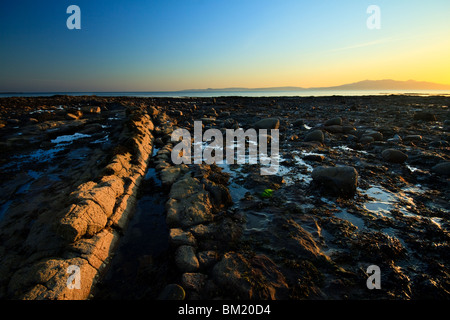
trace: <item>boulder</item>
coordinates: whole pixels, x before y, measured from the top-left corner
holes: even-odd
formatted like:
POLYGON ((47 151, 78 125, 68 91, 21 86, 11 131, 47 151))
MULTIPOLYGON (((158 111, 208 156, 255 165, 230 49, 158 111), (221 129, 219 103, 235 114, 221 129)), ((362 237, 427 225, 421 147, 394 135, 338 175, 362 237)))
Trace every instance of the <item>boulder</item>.
POLYGON ((357 129, 354 126, 350 125, 344 125, 343 127, 342 125, 343 131, 344 133, 348 134, 352 134, 356 133, 357 129))
POLYGON ((340 125, 332 125, 324 127, 324 130, 331 133, 343 133, 344 131, 343 127, 340 125))
POLYGON ((186 245, 195 246, 196 244, 196 240, 194 236, 193 236, 191 232, 187 232, 183 230, 180 228, 171 228, 169 234, 170 240, 173 245, 177 246, 186 245))
POLYGON ((168 284, 162 291, 159 295, 157 299, 160 300, 184 300, 185 298, 185 292, 183 288, 177 284, 168 284))
POLYGON ((198 273, 184 273, 181 278, 181 282, 182 286, 188 290, 192 290, 198 292, 202 289, 205 284, 206 281, 208 276, 206 274, 198 273))
POLYGON ((331 126, 336 125, 341 126, 342 124, 342 118, 338 117, 335 117, 337 118, 333 118, 328 120, 323 124, 326 126, 331 126))
POLYGON ((439 175, 443 175, 450 176, 450 162, 442 162, 432 167, 432 172, 433 172, 439 175))
POLYGON ((381 154, 383 158, 384 159, 389 162, 394 163, 402 163, 406 161, 408 157, 406 154, 399 150, 393 149, 386 149, 381 154))
POLYGON ((312 173, 313 180, 321 185, 328 191, 335 195, 340 196, 352 196, 356 191, 357 186, 358 182, 358 174, 355 168, 349 166, 335 167, 331 167, 321 166, 315 168, 312 173))
POLYGON ((254 128, 258 130, 261 129, 279 129, 280 123, 279 119, 277 118, 266 118, 268 119, 263 119, 259 121, 254 124, 254 128))
POLYGON ((218 232, 217 225, 213 223, 209 223, 207 224, 200 224, 193 226, 189 229, 190 234, 191 233, 197 238, 201 240, 214 237, 214 235, 218 232))
POLYGON ((312 142, 310 141, 324 143, 324 135, 322 131, 320 130, 315 130, 313 131, 308 133, 305 137, 305 141, 308 142, 312 142))
POLYGON ((202 268, 208 268, 214 265, 219 259, 219 254, 215 251, 209 250, 205 250, 207 251, 202 251, 197 254, 201 269, 202 268))
POLYGON ((368 130, 364 132, 363 136, 368 136, 372 137, 374 141, 382 141, 383 139, 383 134, 381 132, 372 130, 368 130))
POLYGON ((211 181, 204 179, 205 181, 204 180, 205 189, 210 193, 212 202, 213 202, 215 208, 225 208, 233 204, 232 198, 229 189, 225 186, 221 184, 215 183, 211 181))
POLYGON ((175 182, 172 186, 169 195, 169 197, 174 199, 181 200, 188 197, 193 194, 202 190, 203 189, 198 179, 191 177, 189 173, 187 175, 175 182))
MULTIPOLYGON (((327 256, 323 254, 318 243, 314 240, 315 236, 320 238, 321 230, 314 218, 304 215, 297 215, 297 222, 288 215, 278 216, 273 218, 270 229, 266 232, 271 235, 268 245, 271 248, 275 251, 280 251, 285 250, 296 256, 298 259, 307 260, 313 263, 317 262, 322 263, 327 260, 327 256), (279 234, 284 234, 284 237, 278 237, 279 234)), ((296 212, 300 212, 302 208, 291 208, 296 212)))
POLYGON ((211 221, 213 220, 212 207, 211 201, 209 195, 209 193, 203 190, 180 200, 174 199, 169 199, 166 203, 166 208, 167 212, 166 221, 169 226, 176 226, 187 227, 211 221))
POLYGON ((369 144, 373 142, 374 142, 374 138, 371 136, 366 135, 362 136, 359 140, 359 142, 362 144, 369 144))
POLYGON ((194 272, 198 270, 199 268, 199 262, 197 256, 196 256, 194 247, 186 245, 181 245, 183 246, 178 247, 175 253, 175 260, 177 267, 181 270, 185 272, 194 272))
POLYGON ((436 121, 437 119, 435 115, 433 113, 425 111, 418 111, 414 113, 413 118, 414 120, 431 121, 436 121))
POLYGON ((161 177, 161 181, 163 185, 168 186, 166 185, 171 185, 176 181, 179 176, 181 172, 181 168, 177 166, 170 166, 172 167, 167 167, 161 170, 161 174, 160 172, 161 177))
POLYGON ((275 300, 280 299, 287 299, 289 290, 285 278, 273 261, 264 255, 246 256, 240 253, 228 252, 223 256, 222 260, 213 267, 212 274, 213 280, 224 290, 237 299, 275 300))

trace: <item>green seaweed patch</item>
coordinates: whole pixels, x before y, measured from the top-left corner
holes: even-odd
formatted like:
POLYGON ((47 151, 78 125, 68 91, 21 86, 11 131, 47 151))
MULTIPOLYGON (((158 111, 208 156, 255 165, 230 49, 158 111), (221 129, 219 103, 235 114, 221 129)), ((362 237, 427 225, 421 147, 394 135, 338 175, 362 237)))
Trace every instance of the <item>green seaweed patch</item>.
POLYGON ((266 189, 261 193, 261 197, 264 198, 271 198, 273 194, 273 190, 271 189, 266 189))

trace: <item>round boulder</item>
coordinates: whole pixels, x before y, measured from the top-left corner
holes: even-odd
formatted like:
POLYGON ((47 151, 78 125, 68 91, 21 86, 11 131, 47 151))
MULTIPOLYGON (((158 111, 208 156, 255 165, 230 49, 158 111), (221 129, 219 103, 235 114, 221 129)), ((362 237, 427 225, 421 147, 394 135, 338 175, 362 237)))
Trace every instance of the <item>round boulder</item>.
POLYGON ((359 141, 362 144, 369 144, 373 142, 374 142, 374 138, 373 137, 368 135, 364 135, 364 137, 363 135, 359 141))
POLYGON ((389 162, 394 163, 402 163, 406 161, 408 157, 406 154, 399 150, 393 149, 386 149, 381 154, 383 158, 384 159, 389 162))
POLYGON ((323 143, 324 141, 324 135, 322 131, 320 130, 315 130, 309 133, 305 136, 305 141, 309 142, 313 141, 314 142, 318 142, 323 143))
POLYGON ((432 172, 433 172, 439 175, 443 175, 450 176, 450 162, 442 162, 432 167, 432 172))
POLYGON ((333 118, 328 120, 324 123, 325 126, 329 126, 336 125, 341 126, 342 124, 342 118, 338 117, 335 117, 337 118, 333 118))
POLYGON ((266 118, 268 119, 263 119, 259 121, 254 124, 254 128, 258 130, 261 129, 278 129, 280 125, 280 122, 278 118, 266 118))
POLYGON ((413 116, 414 120, 431 121, 435 121, 437 120, 436 116, 432 113, 427 111, 416 111, 413 116))
POLYGON ((342 196, 346 197, 354 195, 356 191, 358 182, 358 173, 355 168, 349 166, 335 167, 319 166, 314 169, 312 173, 312 177, 315 182, 321 185, 328 191, 333 194, 338 196, 342 196))
POLYGON ((383 134, 381 132, 372 130, 367 130, 364 134, 363 136, 368 136, 372 137, 374 141, 382 141, 383 139, 383 134))

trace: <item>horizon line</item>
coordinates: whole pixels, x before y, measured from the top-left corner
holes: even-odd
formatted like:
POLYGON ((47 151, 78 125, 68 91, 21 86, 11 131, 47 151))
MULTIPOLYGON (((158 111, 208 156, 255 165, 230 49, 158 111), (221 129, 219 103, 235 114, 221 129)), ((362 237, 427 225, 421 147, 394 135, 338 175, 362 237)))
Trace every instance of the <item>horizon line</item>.
POLYGON ((395 80, 391 79, 371 80, 368 79, 360 81, 338 85, 323 87, 311 87, 289 86, 279 86, 257 87, 250 88, 248 87, 233 87, 192 89, 164 90, 142 90, 134 91, 136 90, 120 91, 94 91, 90 90, 76 91, 6 91, 0 91, 0 94, 15 94, 38 93, 86 93, 90 92, 95 93, 116 93, 120 92, 129 93, 136 93, 140 92, 143 93, 150 92, 154 93, 165 92, 179 92, 202 91, 231 91, 240 90, 244 91, 246 90, 250 91, 259 90, 263 91, 266 90, 293 91, 300 90, 325 90, 329 89, 336 90, 369 91, 384 90, 430 90, 434 91, 445 90, 450 90, 450 84, 438 83, 426 81, 420 81, 411 79, 407 80, 395 80), (431 85, 448 86, 448 89, 421 89, 417 88, 413 89, 398 89, 376 88, 372 89, 358 88, 353 88, 349 89, 345 88, 347 86, 360 84, 366 82, 381 82, 384 81, 389 81, 401 83, 421 83, 431 85))

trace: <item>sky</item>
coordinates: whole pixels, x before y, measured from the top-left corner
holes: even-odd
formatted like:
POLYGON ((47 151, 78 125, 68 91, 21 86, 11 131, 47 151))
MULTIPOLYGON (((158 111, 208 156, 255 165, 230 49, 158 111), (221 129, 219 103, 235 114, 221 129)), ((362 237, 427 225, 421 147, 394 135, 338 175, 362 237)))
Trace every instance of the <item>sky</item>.
POLYGON ((323 0, 175 0, 132 1, 120 0, 100 1, 69 0, 39 1, 1 0, 0 5, 0 92, 57 92, 170 91, 188 89, 243 87, 253 88, 287 86, 312 87, 334 86, 368 79, 372 80, 391 79, 404 81, 413 80, 450 84, 450 0, 345 0, 341 1, 323 0), (66 23, 71 14, 66 12, 70 4, 80 7, 80 29, 68 29, 66 23), (373 15, 366 11, 371 4, 380 8, 380 29, 369 29, 366 21, 373 15))

